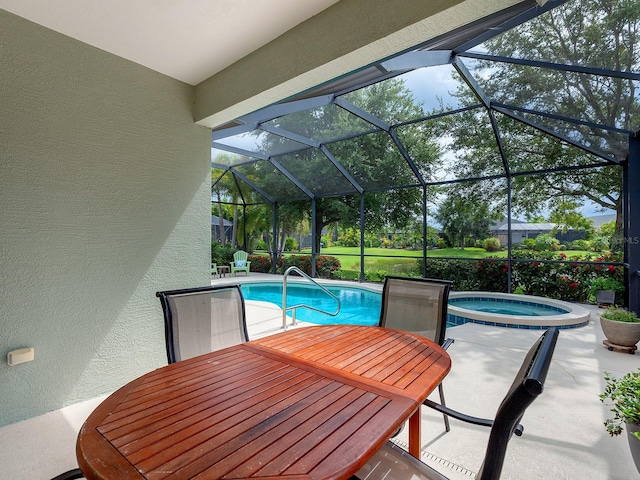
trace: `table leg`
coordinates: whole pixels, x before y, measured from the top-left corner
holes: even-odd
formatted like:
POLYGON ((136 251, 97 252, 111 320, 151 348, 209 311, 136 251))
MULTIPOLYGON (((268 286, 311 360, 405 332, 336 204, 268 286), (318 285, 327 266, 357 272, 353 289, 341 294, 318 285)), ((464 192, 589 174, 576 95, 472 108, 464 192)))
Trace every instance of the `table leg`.
POLYGON ((409 420, 409 453, 413 456, 419 459, 421 458, 421 416, 420 405, 417 410, 413 413, 409 420))

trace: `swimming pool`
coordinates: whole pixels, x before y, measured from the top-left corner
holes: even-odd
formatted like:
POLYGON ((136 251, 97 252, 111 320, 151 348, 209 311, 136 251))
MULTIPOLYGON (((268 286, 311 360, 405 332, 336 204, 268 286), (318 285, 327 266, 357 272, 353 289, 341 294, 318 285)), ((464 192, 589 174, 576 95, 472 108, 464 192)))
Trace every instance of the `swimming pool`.
MULTIPOLYGON (((581 306, 557 300, 540 297, 490 292, 450 292, 447 320, 447 328, 468 323, 474 323, 494 326, 529 329, 545 329, 555 325, 561 328, 574 328, 589 324, 590 312, 581 306)), ((338 316, 332 316, 302 308, 298 309, 296 316, 297 320, 318 324, 336 324, 376 325, 379 320, 381 305, 381 292, 345 285, 322 284, 340 299, 341 307, 338 316)), ((316 286, 307 284, 288 282, 287 287, 287 305, 309 304, 316 308, 332 312, 336 310, 336 301, 316 286)), ((282 282, 242 282, 241 287, 245 300, 254 300, 273 303, 282 308, 282 282)))
MULTIPOLYGON (((327 315, 304 308, 297 309, 296 316, 297 320, 318 324, 336 324, 375 325, 379 322, 381 303, 381 293, 359 288, 340 285, 335 286, 323 284, 324 287, 339 298, 341 305, 340 312, 335 316, 327 315)), ((332 312, 336 310, 338 302, 316 286, 287 282, 287 305, 307 304, 322 310, 332 312)), ((282 308, 282 283, 270 282, 260 282, 258 283, 241 283, 241 290, 245 299, 268 302, 275 304, 282 308)))

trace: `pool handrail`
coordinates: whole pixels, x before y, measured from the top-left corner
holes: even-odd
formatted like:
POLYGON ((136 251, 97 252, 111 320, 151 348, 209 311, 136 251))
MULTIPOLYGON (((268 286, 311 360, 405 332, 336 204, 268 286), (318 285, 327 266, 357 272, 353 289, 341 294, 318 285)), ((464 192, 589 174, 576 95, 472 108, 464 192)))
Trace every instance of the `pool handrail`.
POLYGON ((306 308, 321 313, 332 316, 336 316, 340 311, 341 305, 340 298, 317 282, 311 277, 295 266, 291 266, 284 272, 283 281, 282 313, 283 317, 283 322, 282 327, 285 331, 287 327, 286 322, 286 315, 288 310, 292 310, 292 326, 296 324, 296 312, 298 308, 306 308), (287 279, 290 273, 293 272, 297 273, 302 277, 308 280, 337 301, 337 307, 336 311, 332 313, 304 304, 298 304, 287 308, 286 299, 287 292, 286 294, 287 279))

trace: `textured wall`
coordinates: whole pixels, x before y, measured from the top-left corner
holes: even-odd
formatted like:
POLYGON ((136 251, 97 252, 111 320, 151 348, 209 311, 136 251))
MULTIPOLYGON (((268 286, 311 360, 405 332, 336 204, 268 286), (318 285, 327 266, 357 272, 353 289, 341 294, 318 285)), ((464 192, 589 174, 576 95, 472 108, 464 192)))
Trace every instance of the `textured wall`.
POLYGON ((194 124, 192 115, 194 88, 26 21, 0 10, 0 106, 0 326, 0 426, 113 390, 136 376, 166 363, 161 311, 155 290, 200 285, 209 283, 210 215, 210 131, 194 124), (35 362, 9 367, 6 362, 7 351, 28 346, 35 348, 35 362))

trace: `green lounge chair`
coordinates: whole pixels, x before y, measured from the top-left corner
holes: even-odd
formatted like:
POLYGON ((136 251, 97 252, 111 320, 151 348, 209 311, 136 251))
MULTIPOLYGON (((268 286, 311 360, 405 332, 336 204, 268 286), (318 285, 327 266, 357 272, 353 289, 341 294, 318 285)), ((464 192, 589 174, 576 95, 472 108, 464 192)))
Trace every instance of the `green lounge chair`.
POLYGON ((238 251, 234 253, 234 260, 231 264, 231 274, 236 277, 236 272, 243 271, 245 272, 247 276, 249 275, 250 267, 251 262, 247 260, 248 256, 246 252, 242 251, 238 251))

